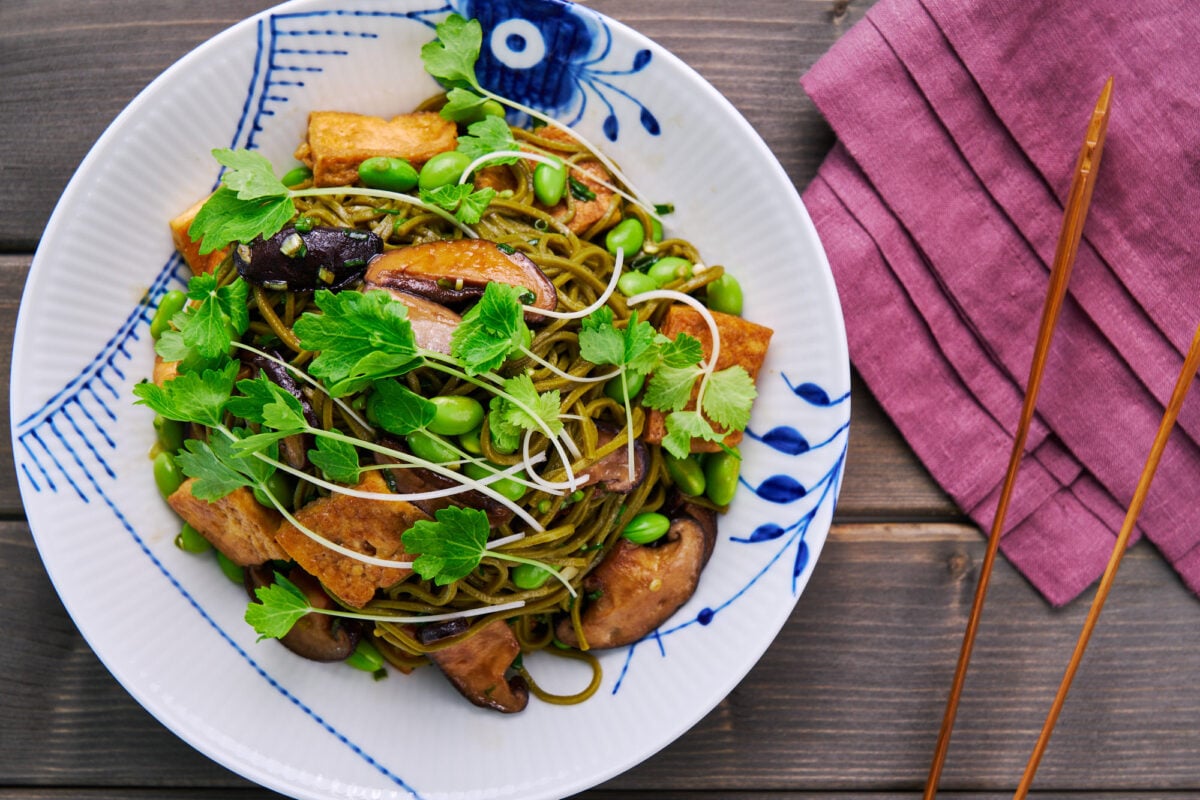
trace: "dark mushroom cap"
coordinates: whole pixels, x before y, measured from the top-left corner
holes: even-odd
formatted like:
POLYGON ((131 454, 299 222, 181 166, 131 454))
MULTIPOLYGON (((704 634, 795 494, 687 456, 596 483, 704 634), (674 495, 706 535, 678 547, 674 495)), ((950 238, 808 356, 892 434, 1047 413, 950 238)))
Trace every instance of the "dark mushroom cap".
MULTIPOLYGON (((356 621, 338 618, 325 614, 309 612, 296 622, 292 628, 279 642, 296 654, 314 661, 326 662, 343 661, 353 653, 361 635, 362 628, 356 621)), ((288 571, 288 579, 303 591, 309 602, 314 608, 336 609, 337 605, 325 592, 316 578, 298 567, 288 571)), ((274 583, 273 567, 269 564, 245 568, 245 584, 250 597, 255 600, 254 589, 274 583)))
MULTIPOLYGON (((616 493, 628 493, 639 487, 646 478, 649 458, 647 448, 641 440, 634 439, 634 467, 632 478, 629 471, 628 448, 623 445, 582 470, 587 473, 587 480, 580 484, 584 486, 600 483, 605 490, 616 493)), ((619 432, 615 427, 597 423, 598 445, 602 446, 610 442, 619 432)))
POLYGON ((383 241, 375 233, 350 229, 317 227, 302 233, 289 225, 268 239, 259 238, 234 248, 234 262, 240 275, 250 283, 270 289, 285 289, 300 292, 328 289, 336 291, 347 287, 359 280, 366 270, 369 261, 383 251, 383 241))
MULTIPOLYGON (((427 656, 443 672, 460 693, 475 705, 507 713, 515 713, 526 708, 529 695, 528 685, 521 676, 506 677, 507 672, 520 652, 520 646, 513 632, 503 620, 494 620, 469 636, 448 646, 434 649, 427 656)), ((419 632, 418 637, 423 644, 429 645, 462 634, 467 628, 464 620, 454 620, 445 624, 428 626, 419 632)))

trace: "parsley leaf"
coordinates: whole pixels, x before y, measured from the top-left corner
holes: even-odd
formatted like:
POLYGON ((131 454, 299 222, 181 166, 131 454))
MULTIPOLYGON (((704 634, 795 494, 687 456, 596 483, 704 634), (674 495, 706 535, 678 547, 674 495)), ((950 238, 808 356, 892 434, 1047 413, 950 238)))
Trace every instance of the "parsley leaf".
MULTIPOLYGON (((553 390, 539 395, 529 375, 523 373, 505 381, 502 392, 491 399, 490 410, 496 418, 512 428, 543 433, 548 429, 553 435, 558 435, 563 429, 563 424, 559 416, 561 401, 559 390, 553 390)), ((488 424, 493 425, 497 422, 493 418, 488 424)))
POLYGON ((420 200, 438 206, 455 214, 455 218, 464 224, 471 225, 478 223, 496 193, 495 189, 488 187, 475 191, 471 184, 448 184, 433 190, 420 190, 420 200))
POLYGON ((436 521, 420 520, 400 536, 405 551, 421 554, 413 561, 413 568, 425 580, 433 579, 437 585, 445 585, 465 577, 476 568, 485 553, 490 527, 486 512, 473 508, 466 508, 450 505, 435 512, 436 521))
POLYGON ((303 591, 280 573, 276 572, 274 581, 271 585, 255 588, 255 595, 259 601, 248 604, 245 614, 245 621, 250 624, 259 635, 259 641, 268 638, 281 638, 291 630, 295 623, 313 609, 303 591))
POLYGON ((725 369, 713 373, 709 378, 702 401, 704 413, 716 423, 730 430, 743 430, 749 422, 750 410, 757 393, 753 380, 742 365, 734 365, 725 369))
POLYGON ((200 373, 182 373, 158 386, 152 383, 140 383, 134 386, 133 391, 138 398, 137 404, 145 405, 164 417, 181 422, 191 422, 211 427, 221 426, 224 407, 230 396, 239 367, 236 362, 231 361, 221 370, 206 370, 200 373))
POLYGON ((489 99, 466 89, 457 87, 450 89, 447 93, 447 101, 440 111, 441 117, 456 122, 463 122, 478 118, 481 112, 481 108, 489 99))
POLYGON ((476 19, 469 20, 457 14, 452 14, 436 26, 437 39, 424 45, 421 50, 421 58, 428 73, 448 86, 461 88, 466 87, 480 88, 474 68, 482 46, 482 27, 476 19))
POLYGON ((412 391, 398 381, 392 380, 380 380, 373 384, 374 393, 368 402, 371 415, 380 427, 392 434, 403 436, 425 428, 435 418, 437 406, 431 401, 412 391))
MULTIPOLYGON (((185 451, 178 454, 177 461, 184 474, 196 480, 191 491, 195 497, 213 502, 242 487, 262 487, 275 471, 274 466, 252 455, 243 454, 238 446, 249 433, 244 429, 230 430, 233 440, 223 432, 214 434, 209 440, 189 439, 185 441, 185 451)), ((267 453, 270 458, 277 458, 277 448, 270 446, 267 453)))
POLYGON ((682 367, 671 367, 664 364, 657 368, 647 382, 642 402, 645 406, 668 412, 678 412, 687 406, 691 399, 696 379, 702 372, 698 366, 682 367))
POLYGON ((199 254, 205 255, 236 242, 248 241, 258 236, 269 237, 283 228, 295 214, 295 206, 290 196, 272 196, 249 199, 241 198, 235 190, 222 184, 209 198, 199 210, 188 229, 188 236, 194 241, 200 241, 199 254))
POLYGON ((339 397, 358 391, 377 379, 401 375, 420 365, 421 358, 407 315, 407 307, 394 299, 385 291, 335 293, 322 289, 314 294, 314 301, 323 313, 306 312, 293 325, 303 347, 320 352, 309 366, 310 374, 325 381, 331 396, 339 397))
POLYGON ((698 411, 676 411, 665 418, 667 433, 662 440, 662 447, 677 458, 685 458, 690 454, 692 438, 699 438, 703 440, 721 442, 726 434, 716 432, 711 425, 698 411))
POLYGON ((275 174, 271 162, 259 153, 248 150, 216 149, 211 152, 215 159, 227 169, 222 176, 222 183, 236 193, 242 200, 290 196, 290 191, 275 174))
POLYGON ((660 354, 664 365, 677 368, 689 367, 698 364, 703 357, 703 346, 700 340, 686 333, 680 332, 674 340, 669 340, 666 336, 660 338, 666 341, 660 342, 660 354))
POLYGON ((643 375, 654 369, 658 359, 655 329, 647 322, 638 322, 636 311, 632 313, 625 329, 615 327, 613 310, 605 305, 582 320, 579 336, 580 351, 583 358, 595 364, 608 364, 625 368, 628 373, 643 375))
MULTIPOLYGON (((519 150, 519 146, 510 127, 504 118, 495 116, 488 116, 483 119, 473 123, 467 128, 468 134, 458 138, 456 149, 469 157, 472 161, 495 152, 519 150)), ((489 163, 497 164, 514 164, 520 159, 515 156, 496 158, 489 163)))
POLYGON ((187 295, 191 303, 172 317, 171 322, 175 329, 164 332, 156 344, 156 352, 166 360, 183 362, 189 366, 218 358, 228 353, 234 337, 243 334, 249 327, 249 314, 247 306, 249 287, 240 277, 225 286, 218 286, 216 276, 203 272, 189 280, 187 295))
POLYGON ((323 471, 329 480, 346 484, 353 485, 359 482, 361 470, 357 449, 351 444, 345 441, 322 436, 316 439, 316 448, 308 450, 308 456, 311 462, 323 471))
POLYGON ((451 338, 451 354, 461 363, 468 374, 475 375, 496 370, 512 355, 527 347, 533 337, 524 320, 521 298, 526 289, 490 281, 478 303, 466 312, 451 338))

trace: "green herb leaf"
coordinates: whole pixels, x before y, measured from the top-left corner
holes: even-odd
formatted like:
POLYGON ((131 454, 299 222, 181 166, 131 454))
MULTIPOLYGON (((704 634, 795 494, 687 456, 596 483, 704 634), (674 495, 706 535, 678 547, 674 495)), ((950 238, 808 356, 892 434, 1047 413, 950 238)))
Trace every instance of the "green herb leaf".
POLYGON ((331 396, 338 397, 360 390, 376 380, 403 374, 419 366, 422 360, 407 318, 407 307, 383 291, 333 293, 323 289, 314 294, 314 302, 324 313, 307 312, 296 321, 294 329, 303 347, 320 352, 309 366, 310 374, 325 381, 331 396))
POLYGON ((703 357, 703 346, 699 339, 685 333, 679 333, 674 340, 670 340, 663 336, 660 343, 660 353, 663 364, 668 367, 681 368, 690 367, 698 364, 703 357))
MULTIPOLYGON (((473 161, 477 159, 498 152, 519 150, 519 145, 504 117, 489 116, 470 125, 467 134, 459 137, 456 149, 465 154, 473 161)), ((494 159, 488 163, 501 164, 512 164, 520 160, 515 156, 494 159)))
MULTIPOLYGON (((192 494, 199 499, 215 502, 239 488, 253 485, 252 481, 245 475, 220 458, 209 443, 198 439, 187 439, 185 443, 185 450, 177 453, 177 461, 183 473, 190 478, 196 479, 192 487, 192 494)), ((221 437, 214 437, 214 441, 221 437)))
POLYGON ((359 483, 361 470, 357 449, 351 443, 323 436, 316 439, 316 448, 308 451, 309 460, 324 472, 328 480, 353 485, 359 483))
POLYGON ((370 409, 376 423, 382 428, 392 434, 403 436, 425 428, 435 418, 437 406, 431 401, 412 391, 396 380, 381 380, 373 383, 374 394, 370 402, 370 409))
POLYGON ((667 432, 662 441, 663 448, 678 459, 686 458, 690 452, 692 439, 698 438, 703 440, 721 442, 726 434, 715 431, 712 426, 698 411, 678 411, 667 415, 665 422, 667 432))
POLYGON ((493 397, 490 404, 489 426, 494 430, 498 425, 521 431, 527 430, 543 433, 548 429, 554 436, 562 432, 563 424, 559 417, 561 402, 559 391, 553 390, 539 395, 528 374, 523 373, 505 381, 502 393, 493 397))
POLYGON ((447 93, 447 101, 440 111, 441 117, 456 122, 462 122, 478 118, 481 106, 489 99, 464 88, 452 88, 447 93))
POLYGON ((507 284, 489 282, 479 302, 464 314, 461 323, 451 336, 451 353, 470 375, 485 373, 499 368, 509 357, 528 345, 532 337, 524 318, 521 297, 525 290, 507 284))
POLYGON ((696 379, 701 373, 700 367, 669 367, 664 364, 659 366, 647 382, 642 402, 646 407, 672 412, 680 411, 687 406, 691 399, 696 379))
POLYGON ((413 568, 425 580, 433 579, 437 585, 445 585, 465 577, 476 568, 485 553, 490 527, 486 512, 479 509, 448 506, 435 512, 436 521, 420 520, 400 536, 405 551, 420 554, 413 562, 413 568))
POLYGON ((207 370, 200 373, 183 373, 159 386, 152 383, 139 383, 132 389, 139 399, 138 404, 145 405, 168 419, 184 422, 192 422, 210 427, 221 425, 224 406, 230 397, 239 367, 238 363, 230 361, 222 370, 207 370))
POLYGON ((235 192, 239 199, 246 200, 276 197, 289 197, 290 191, 275 174, 273 166, 269 160, 259 153, 249 150, 213 149, 212 154, 217 161, 227 168, 221 179, 223 184, 235 192))
POLYGON ((583 358, 595 364, 608 364, 624 368, 631 374, 643 375, 654 369, 658 360, 658 353, 655 329, 647 322, 639 322, 635 310, 624 329, 615 326, 613 310, 606 306, 598 309, 582 321, 579 336, 580 351, 583 358))
POLYGON ((482 46, 482 27, 476 19, 469 20, 457 14, 451 14, 436 27, 437 39, 424 45, 421 50, 421 57, 426 70, 430 75, 449 86, 480 88, 474 69, 482 46))
POLYGON ((250 624, 259 635, 259 641, 269 638, 283 638, 299 620, 313 609, 303 591, 280 573, 276 572, 274 584, 254 589, 258 602, 249 602, 245 614, 245 621, 250 624))
POLYGON ((276 400, 276 390, 281 388, 267 377, 265 373, 260 370, 259 375, 254 378, 244 379, 236 383, 236 388, 240 394, 231 397, 226 406, 225 410, 234 416, 252 423, 263 424, 263 407, 276 400))
POLYGON ((420 199, 425 202, 436 205, 455 214, 456 219, 465 224, 472 225, 479 222, 484 212, 496 194, 495 190, 489 187, 475 191, 471 184, 448 184, 433 190, 420 190, 420 199))
POLYGON ((734 365, 725 369, 713 373, 708 380, 702 400, 703 411, 712 420, 728 430, 743 430, 749 421, 751 407, 757 394, 754 382, 743 366, 734 365))
POLYGON ((222 184, 209 198, 200 209, 188 229, 188 236, 194 241, 200 241, 199 254, 205 255, 236 242, 249 241, 259 236, 270 237, 283 228, 295 214, 295 206, 290 196, 270 196, 252 199, 241 199, 235 190, 222 184))

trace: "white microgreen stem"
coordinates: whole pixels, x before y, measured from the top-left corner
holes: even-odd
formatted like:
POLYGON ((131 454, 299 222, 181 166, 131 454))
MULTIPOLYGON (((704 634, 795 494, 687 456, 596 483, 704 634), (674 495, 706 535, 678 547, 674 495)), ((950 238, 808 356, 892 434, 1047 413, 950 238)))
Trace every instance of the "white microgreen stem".
POLYGON ((584 376, 574 375, 562 370, 539 356, 531 350, 522 346, 519 351, 528 358, 557 376, 578 383, 592 383, 605 381, 618 376, 621 372, 617 371, 603 376, 584 376))
POLYGON ((330 398, 336 405, 366 431, 373 432, 373 427, 347 403, 342 398, 334 398, 320 382, 313 378, 305 371, 283 360, 250 345, 234 340, 232 343, 234 347, 257 355, 286 369, 295 376, 330 398))
POLYGON ((608 300, 616 289, 618 281, 622 273, 624 254, 623 249, 618 249, 615 258, 613 272, 605 289, 599 297, 592 304, 585 308, 577 311, 563 312, 549 310, 527 305, 522 306, 526 312, 559 319, 576 319, 586 317, 606 304, 608 300))
MULTIPOLYGON (((588 479, 587 474, 579 476, 575 475, 567 463, 567 481, 560 483, 552 482, 544 479, 530 467, 527 471, 538 487, 549 493, 556 494, 564 494, 563 489, 574 491, 579 488, 580 482, 588 479)), ((522 455, 527 464, 530 460, 529 448, 533 432, 527 430, 522 443, 522 455)))
POLYGON ((490 555, 495 558, 512 562, 536 567, 544 570, 561 583, 572 597, 577 597, 577 592, 570 583, 568 578, 559 571, 544 563, 536 560, 510 554, 492 551, 490 555))
POLYGON ((609 171, 612 175, 629 188, 631 195, 621 194, 654 214, 653 204, 649 203, 617 166, 602 150, 594 145, 579 133, 568 126, 549 116, 508 98, 496 94, 476 84, 474 88, 482 95, 530 116, 558 129, 568 133, 590 151, 609 171))
POLYGON ((471 228, 460 221, 451 213, 440 207, 408 194, 364 187, 318 187, 290 191, 291 198, 319 196, 354 195, 396 200, 414 206, 435 214, 455 226, 470 238, 479 238, 477 233, 471 228))
POLYGON ((309 425, 304 432, 340 441, 409 463, 416 464, 445 477, 476 490, 495 500, 511 510, 534 530, 541 533, 544 529, 536 519, 523 508, 484 483, 442 465, 420 459, 408 453, 332 431, 314 428, 309 425))
MULTIPOLYGON (((428 361, 433 361, 437 363, 433 364, 426 365, 435 369, 441 369, 440 365, 444 365, 458 371, 460 366, 460 362, 452 356, 442 353, 419 348, 420 354, 428 361)), ((480 373, 479 377, 483 378, 497 385, 502 385, 504 380, 493 372, 486 373, 480 373)), ((458 372, 451 373, 458 377, 458 372)))
POLYGON ((502 151, 495 151, 478 157, 465 168, 458 182, 461 186, 470 180, 470 176, 480 167, 490 162, 514 158, 521 159, 526 159, 560 168, 564 166, 563 160, 555 157, 519 150, 506 150, 502 151))
POLYGON ((637 294, 627 299, 627 304, 632 306, 647 301, 661 299, 668 299, 687 304, 696 310, 701 315, 710 331, 712 342, 712 352, 702 368, 702 378, 697 397, 697 408, 702 408, 702 401, 709 378, 714 371, 720 355, 720 337, 716 322, 709 309, 692 296, 674 290, 660 289, 637 294))
POLYGON ((632 432, 632 411, 627 379, 627 369, 621 368, 620 374, 627 433, 627 459, 628 479, 631 484, 635 482, 636 463, 635 454, 635 444, 632 432))
POLYGON ((569 479, 573 479, 573 475, 569 460, 560 439, 538 415, 535 411, 518 399, 503 391, 485 384, 475 377, 468 374, 447 364, 434 363, 428 366, 484 389, 508 401, 534 419, 541 430, 555 448, 566 467, 569 479))
POLYGON ((337 609, 326 609, 310 608, 311 611, 328 615, 353 619, 362 619, 399 624, 417 624, 443 621, 461 618, 468 618, 518 609, 525 605, 525 601, 519 600, 495 605, 478 607, 459 611, 428 615, 416 616, 403 616, 365 613, 345 611, 337 609))

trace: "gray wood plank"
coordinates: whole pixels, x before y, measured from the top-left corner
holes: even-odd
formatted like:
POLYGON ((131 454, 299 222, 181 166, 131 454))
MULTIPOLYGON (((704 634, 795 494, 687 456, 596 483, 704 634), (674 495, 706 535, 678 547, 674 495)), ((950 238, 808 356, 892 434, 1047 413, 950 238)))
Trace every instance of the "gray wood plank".
MULTIPOLYGON (((694 729, 652 759, 601 787, 606 791, 912 791, 923 782, 984 544, 975 530, 964 526, 837 525, 810 584, 781 635, 745 681, 694 729)), ((0 574, 10 576, 0 618, 9 646, 0 650, 0 671, 7 685, 0 697, 0 785, 138 786, 199 788, 246 787, 246 783, 182 744, 135 704, 96 661, 55 598, 23 524, 0 523, 0 574)), ((1200 698, 1193 689, 1200 680, 1200 609, 1153 549, 1141 543, 1128 556, 1040 771, 1038 789, 1128 792, 1200 788, 1200 698)), ((1086 611, 1087 598, 1061 611, 1050 610, 1006 563, 999 561, 944 778, 946 791, 1004 791, 1019 777, 1086 611)))

